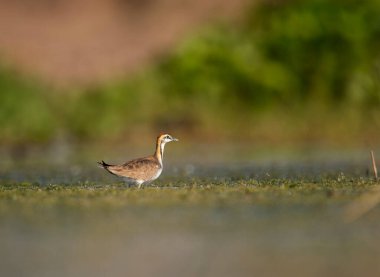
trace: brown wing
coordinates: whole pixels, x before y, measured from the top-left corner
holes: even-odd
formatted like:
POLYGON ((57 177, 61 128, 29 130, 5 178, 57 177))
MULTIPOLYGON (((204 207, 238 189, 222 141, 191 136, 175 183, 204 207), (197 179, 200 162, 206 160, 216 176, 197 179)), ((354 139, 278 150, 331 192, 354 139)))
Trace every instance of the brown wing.
POLYGON ((157 174, 157 172, 161 167, 158 161, 153 157, 148 157, 132 160, 121 165, 113 165, 106 168, 112 173, 119 176, 131 178, 136 179, 145 180, 150 179, 157 174))

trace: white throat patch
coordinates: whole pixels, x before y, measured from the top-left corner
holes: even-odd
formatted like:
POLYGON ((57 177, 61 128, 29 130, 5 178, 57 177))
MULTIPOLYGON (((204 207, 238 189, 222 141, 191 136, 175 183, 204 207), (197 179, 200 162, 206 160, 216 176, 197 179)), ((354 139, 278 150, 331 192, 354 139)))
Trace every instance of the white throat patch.
POLYGON ((159 161, 161 165, 162 168, 163 162, 164 148, 166 143, 167 142, 163 141, 160 146, 160 153, 161 159, 159 159, 159 161))

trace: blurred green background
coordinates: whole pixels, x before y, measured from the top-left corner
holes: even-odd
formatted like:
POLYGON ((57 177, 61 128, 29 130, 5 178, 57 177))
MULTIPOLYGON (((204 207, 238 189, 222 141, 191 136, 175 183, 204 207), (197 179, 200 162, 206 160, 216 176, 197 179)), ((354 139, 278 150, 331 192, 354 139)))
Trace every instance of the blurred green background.
POLYGON ((356 0, 342 1, 311 0, 307 1, 264 1, 251 3, 231 20, 209 20, 192 29, 171 47, 166 49, 151 62, 131 73, 86 83, 58 86, 48 80, 17 69, 16 63, 9 62, 4 53, 0 67, 0 145, 13 145, 33 143, 45 143, 63 135, 79 142, 109 142, 132 139, 138 134, 153 135, 160 131, 212 141, 251 140, 259 144, 317 144, 378 145, 380 133, 380 2, 376 0, 360 1, 356 0))

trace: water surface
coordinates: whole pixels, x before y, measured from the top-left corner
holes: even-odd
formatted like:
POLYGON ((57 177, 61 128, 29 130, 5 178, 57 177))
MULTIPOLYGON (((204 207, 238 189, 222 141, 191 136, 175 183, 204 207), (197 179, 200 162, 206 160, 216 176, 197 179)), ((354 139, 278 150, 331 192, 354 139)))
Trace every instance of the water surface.
MULTIPOLYGON (((377 206, 353 222, 347 223, 343 217, 346 207, 377 185, 369 178, 367 153, 360 151, 348 153, 310 153, 306 155, 252 154, 247 150, 236 152, 228 150, 213 156, 214 150, 210 147, 212 151, 202 150, 203 160, 193 153, 184 158, 183 153, 167 151, 163 177, 144 190, 128 189, 117 179, 96 167, 96 154, 59 160, 48 162, 38 155, 16 162, 11 159, 3 162, 0 172, 0 276, 217 276, 378 276, 380 272, 380 210, 377 206)), ((122 160, 122 155, 110 155, 109 159, 122 160)))

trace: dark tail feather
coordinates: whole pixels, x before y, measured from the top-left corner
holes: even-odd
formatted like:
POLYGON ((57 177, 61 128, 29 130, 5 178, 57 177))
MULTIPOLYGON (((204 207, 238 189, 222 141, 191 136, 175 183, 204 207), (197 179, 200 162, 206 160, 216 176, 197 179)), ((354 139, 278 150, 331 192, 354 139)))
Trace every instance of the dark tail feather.
POLYGON ((101 167, 106 169, 111 165, 106 163, 102 160, 101 162, 97 162, 100 166, 101 167))

